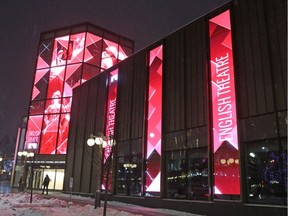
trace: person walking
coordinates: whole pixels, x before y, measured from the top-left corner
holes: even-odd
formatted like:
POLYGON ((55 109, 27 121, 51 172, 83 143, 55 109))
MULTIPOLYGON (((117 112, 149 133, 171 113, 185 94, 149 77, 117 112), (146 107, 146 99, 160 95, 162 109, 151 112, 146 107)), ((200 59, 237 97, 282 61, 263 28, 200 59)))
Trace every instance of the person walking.
POLYGON ((23 181, 22 176, 21 176, 18 182, 18 191, 24 191, 22 190, 23 186, 22 183, 23 185, 23 181))
POLYGON ((46 187, 46 195, 48 195, 48 187, 50 180, 49 175, 48 177, 48 173, 44 179, 43 184, 43 188, 42 193, 43 195, 46 187))

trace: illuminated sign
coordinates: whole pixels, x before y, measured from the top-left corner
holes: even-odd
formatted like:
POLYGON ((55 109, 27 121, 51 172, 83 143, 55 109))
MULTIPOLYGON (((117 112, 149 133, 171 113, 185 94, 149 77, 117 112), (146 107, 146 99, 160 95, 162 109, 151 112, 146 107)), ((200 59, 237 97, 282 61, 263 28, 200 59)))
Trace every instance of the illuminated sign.
MULTIPOLYGON (((110 72, 110 80, 108 90, 108 102, 107 107, 106 126, 106 134, 105 134, 108 138, 112 136, 113 138, 114 134, 115 117, 116 111, 116 101, 117 97, 118 77, 118 69, 114 70, 115 71, 110 72)), ((112 148, 111 146, 107 145, 105 149, 104 160, 104 164, 111 152, 112 148)))
MULTIPOLYGON (((104 156, 103 163, 105 164, 110 154, 112 153, 112 142, 114 142, 111 138, 113 139, 114 133, 115 120, 116 108, 117 93, 118 85, 118 69, 114 70, 114 71, 110 72, 110 79, 108 89, 108 97, 107 108, 106 121, 106 125, 105 136, 109 139, 107 140, 108 144, 110 142, 111 144, 106 146, 104 150, 104 156)), ((111 187, 111 179, 106 179, 107 170, 103 168, 102 185, 102 189, 105 189, 105 185, 106 181, 109 181, 108 188, 111 187)), ((112 170, 109 171, 112 172, 112 170)))
POLYGON ((240 185, 239 181, 240 177, 239 168, 238 143, 237 124, 235 93, 233 58, 230 15, 229 9, 219 15, 209 20, 210 46, 211 87, 212 101, 213 142, 214 162, 214 194, 229 194, 236 195, 240 194, 240 185))
POLYGON ((146 133, 147 139, 146 160, 147 164, 146 169, 146 186, 145 188, 146 192, 160 192, 161 172, 161 147, 162 125, 162 63, 163 47, 162 45, 150 51, 149 60, 149 93, 148 100, 147 129, 146 133))
MULTIPOLYGON (((72 34, 41 41, 38 52, 38 57, 29 113, 29 120, 26 137, 25 144, 26 149, 30 147, 32 143, 36 143, 32 146, 38 145, 40 154, 66 154, 70 121, 70 117, 73 89, 88 80, 127 57, 127 53, 130 54, 132 49, 111 41, 99 36, 86 32, 72 34)), ((115 102, 111 99, 109 102, 108 121, 110 125, 114 121, 115 115, 115 102)), ((110 90, 115 88, 115 82, 111 82, 110 90)), ((106 130, 111 134, 111 128, 106 130)), ((114 80, 116 75, 111 75, 114 80)))

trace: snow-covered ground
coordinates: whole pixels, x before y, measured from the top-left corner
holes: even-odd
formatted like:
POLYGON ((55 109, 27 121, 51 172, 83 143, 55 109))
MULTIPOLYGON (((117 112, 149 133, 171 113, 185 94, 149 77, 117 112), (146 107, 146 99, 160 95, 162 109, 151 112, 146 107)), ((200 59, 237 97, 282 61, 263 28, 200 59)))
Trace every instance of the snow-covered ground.
MULTIPOLYGON (((32 197, 32 203, 30 203, 30 193, 20 192, 22 193, 0 193, 0 215, 3 216, 88 216, 103 215, 103 201, 100 208, 94 209, 93 202, 95 201, 91 198, 78 196, 65 194, 59 193, 51 193, 51 195, 43 195, 39 192, 34 193, 32 197)), ((197 216, 193 214, 163 209, 154 209, 137 206, 118 202, 108 202, 107 209, 107 216, 130 216, 134 215, 141 216, 149 215, 162 216, 166 215, 169 216, 197 216)))

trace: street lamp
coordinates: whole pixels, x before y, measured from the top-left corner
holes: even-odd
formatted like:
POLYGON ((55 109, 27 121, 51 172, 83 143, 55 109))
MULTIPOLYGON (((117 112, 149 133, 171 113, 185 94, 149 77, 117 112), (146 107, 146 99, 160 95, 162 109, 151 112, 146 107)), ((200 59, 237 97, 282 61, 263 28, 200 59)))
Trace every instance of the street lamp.
MULTIPOLYGON (((116 145, 116 141, 113 136, 111 136, 107 137, 101 134, 98 136, 92 135, 91 133, 90 138, 87 139, 87 145, 92 147, 93 146, 96 144, 97 145, 100 147, 101 146, 103 150, 108 146, 110 149, 111 147, 111 151, 109 151, 109 154, 107 158, 105 166, 106 170, 106 174, 105 191, 104 203, 103 216, 106 216, 107 203, 108 187, 110 170, 112 159, 112 147, 116 145)), ((95 193, 95 195, 95 208, 96 206, 96 199, 97 197, 95 193)), ((105 154, 102 154, 102 158, 104 155, 105 154)), ((103 162, 103 157, 101 161, 103 162)))
POLYGON ((1 166, 0 165, 1 170, 0 177, 0 186, 1 188, 1 184, 3 172, 2 166, 3 168, 3 164, 2 160, 3 162, 3 158, 4 157, 0 156, 0 160, 1 166))
POLYGON ((33 152, 29 152, 25 151, 21 152, 22 151, 18 152, 18 156, 20 157, 24 157, 24 168, 23 179, 24 181, 20 187, 20 191, 23 191, 26 184, 27 174, 27 158, 33 158, 33 160, 31 164, 31 168, 30 185, 30 203, 32 203, 33 186, 33 177, 34 173, 33 166, 35 157, 35 153, 33 152))

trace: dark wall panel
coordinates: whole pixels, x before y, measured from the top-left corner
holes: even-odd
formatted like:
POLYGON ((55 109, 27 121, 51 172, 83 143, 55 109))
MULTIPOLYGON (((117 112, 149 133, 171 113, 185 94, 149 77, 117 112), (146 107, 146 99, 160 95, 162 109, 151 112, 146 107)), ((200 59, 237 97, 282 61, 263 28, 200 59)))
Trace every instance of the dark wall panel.
POLYGON ((133 57, 129 60, 122 63, 119 70, 118 95, 117 107, 116 128, 117 137, 118 141, 126 141, 124 140, 139 138, 143 136, 144 118, 145 102, 146 82, 147 78, 146 67, 146 52, 141 52, 137 57, 133 57))
POLYGON ((164 131, 167 132, 184 129, 185 127, 185 120, 184 116, 185 112, 185 105, 184 101, 185 95, 185 87, 184 83, 185 79, 184 73, 185 71, 184 64, 185 54, 184 50, 185 46, 184 41, 184 31, 182 31, 177 34, 174 34, 166 38, 164 45, 164 52, 163 57, 164 61, 163 72, 163 77, 165 77, 163 80, 163 113, 164 117, 163 122, 164 131))
MULTIPOLYGON (((95 126, 95 120, 96 114, 95 110, 97 109, 96 104, 97 106, 97 95, 98 79, 93 79, 88 85, 88 94, 86 95, 82 95, 81 99, 82 98, 86 97, 88 98, 87 103, 86 120, 86 127, 84 135, 85 135, 86 139, 86 141, 90 134, 94 134, 95 126)), ((82 192, 89 193, 90 187, 90 182, 91 178, 90 178, 92 170, 91 168, 92 164, 92 149, 94 148, 87 146, 85 141, 83 144, 83 163, 81 177, 81 187, 80 191, 82 192)))
POLYGON ((76 137, 77 125, 78 118, 79 108, 78 104, 80 103, 80 94, 81 92, 79 88, 77 90, 73 92, 73 97, 71 115, 70 122, 69 137, 68 142, 69 144, 67 150, 66 160, 65 179, 63 189, 64 187, 64 191, 69 191, 69 181, 70 177, 73 177, 74 156, 75 152, 75 145, 76 145, 75 141, 76 137))
POLYGON ((79 108, 76 137, 75 142, 75 152, 74 161, 75 159, 73 174, 74 182, 74 191, 80 191, 81 182, 81 178, 82 174, 81 175, 82 170, 81 168, 83 164, 83 145, 87 145, 86 144, 87 137, 85 132, 86 128, 86 124, 87 106, 88 99, 87 96, 83 98, 83 95, 88 95, 88 91, 89 91, 88 85, 84 85, 81 89, 81 97, 78 104, 79 108))
POLYGON ((65 190, 69 191, 69 183, 68 179, 73 176, 74 180, 73 191, 80 192, 94 193, 97 186, 96 182, 100 181, 100 172, 101 165, 100 161, 101 159, 99 149, 90 147, 85 143, 91 134, 97 135, 100 132, 104 132, 105 126, 106 107, 107 93, 106 82, 108 73, 104 73, 95 78, 90 80, 81 86, 81 88, 74 89, 73 96, 71 122, 69 134, 69 144, 67 156, 65 180, 65 190))
POLYGON ((287 30, 285 21, 287 16, 287 2, 280 0, 275 1, 246 1, 236 2, 232 11, 232 27, 234 47, 234 53, 236 85, 238 112, 238 117, 243 118, 286 109, 287 97, 287 54, 286 50, 287 46, 287 30))
POLYGON ((125 62, 126 63, 122 65, 119 70, 118 81, 118 89, 117 98, 118 96, 117 105, 117 140, 120 141, 127 140, 130 138, 131 122, 131 112, 133 85, 133 61, 131 58, 130 60, 125 62))
POLYGON ((185 92, 185 110, 186 128, 190 128, 202 126, 207 124, 207 84, 207 58, 208 60, 206 49, 207 51, 207 35, 206 24, 203 19, 201 19, 187 27, 185 33, 185 83, 186 87, 185 92))
POLYGON ((267 18, 268 40, 269 50, 271 61, 271 72, 273 73, 274 87, 275 96, 276 110, 285 110, 287 107, 287 0, 277 0, 273 1, 265 0, 265 5, 264 5, 267 18))
POLYGON ((145 101, 146 95, 146 84, 147 80, 146 53, 142 52, 135 56, 134 59, 133 84, 132 97, 132 105, 131 122, 133 125, 131 129, 131 139, 143 138, 144 122, 145 101))
MULTIPOLYGON (((89 111, 89 118, 91 118, 91 121, 94 121, 94 126, 93 131, 91 127, 91 133, 92 133, 97 136, 99 132, 103 132, 105 127, 106 111, 106 106, 105 106, 107 99, 107 91, 106 84, 108 73, 102 73, 90 83, 89 84, 89 88, 91 96, 89 99, 95 102, 95 106, 91 110, 91 114, 89 111), (91 93, 91 91, 96 87, 95 91, 91 93), (95 115, 92 114, 94 111, 95 115)), ((102 157, 100 152, 99 150, 96 146, 92 148, 93 154, 91 151, 92 159, 90 178, 90 193, 94 193, 97 189, 99 189, 100 180, 101 166, 101 162, 100 162, 102 157)), ((91 147, 90 146, 89 153, 91 149, 91 147)), ((85 178, 89 178, 86 175, 85 178)), ((84 94, 83 97, 85 97, 84 94)))

